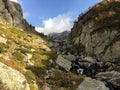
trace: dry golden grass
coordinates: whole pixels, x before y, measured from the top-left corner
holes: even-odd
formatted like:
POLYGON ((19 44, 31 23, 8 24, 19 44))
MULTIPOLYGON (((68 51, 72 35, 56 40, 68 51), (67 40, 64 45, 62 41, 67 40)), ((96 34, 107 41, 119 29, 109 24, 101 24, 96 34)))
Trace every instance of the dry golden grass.
MULTIPOLYGON (((22 30, 21 30, 10 25, 4 21, 0 21, 0 36, 5 36, 3 37, 7 39, 7 43, 3 45, 1 43, 0 45, 1 49, 0 56, 0 62, 2 62, 8 66, 17 70, 24 74, 30 85, 31 90, 36 90, 32 82, 32 80, 34 80, 42 84, 44 83, 43 78, 41 77, 38 77, 37 75, 39 71, 46 72, 47 66, 47 64, 50 62, 48 61, 50 58, 50 52, 51 54, 49 47, 47 47, 47 41, 43 40, 40 36, 33 34, 27 33, 22 30), (35 69, 33 68, 28 69, 29 65, 24 61, 24 59, 27 53, 32 55, 32 57, 29 61, 33 63, 36 71, 32 71, 35 69), (9 60, 7 60, 4 58, 6 55, 9 60), (48 63, 44 63, 44 61, 47 61, 48 63), (40 68, 40 70, 39 70, 35 68, 40 68), (33 49, 33 51, 30 50, 33 49), (7 46, 9 47, 6 47, 7 46), (3 50, 4 49, 6 50, 3 50)), ((44 73, 41 73, 41 74, 43 77, 44 73)))

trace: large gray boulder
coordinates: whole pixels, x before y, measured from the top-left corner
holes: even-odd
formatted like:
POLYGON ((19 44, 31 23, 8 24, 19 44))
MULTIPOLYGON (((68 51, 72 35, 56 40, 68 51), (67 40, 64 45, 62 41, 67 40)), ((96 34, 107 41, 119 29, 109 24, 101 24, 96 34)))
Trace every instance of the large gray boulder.
POLYGON ((88 78, 90 77, 85 77, 84 81, 78 86, 77 90, 109 90, 105 85, 105 84, 100 81, 94 79, 88 78))
POLYGON ((29 85, 27 82, 27 81, 23 74, 22 74, 18 71, 11 68, 4 64, 0 62, 0 84, 5 85, 5 88, 9 88, 6 90, 10 89, 8 90, 30 90, 29 85))
POLYGON ((85 55, 97 57, 95 58, 102 60, 110 61, 114 59, 119 59, 120 57, 120 2, 118 2, 119 0, 114 0, 111 4, 111 2, 106 3, 106 4, 102 2, 98 4, 97 4, 88 10, 85 14, 81 14, 78 18, 78 20, 74 22, 74 25, 72 29, 71 28, 70 39, 71 41, 74 46, 75 47, 76 47, 80 54, 82 54, 81 53, 85 55))
POLYGON ((56 64, 65 69, 66 71, 70 71, 71 67, 71 65, 72 63, 68 60, 62 57, 62 55, 59 55, 56 61, 56 64))
POLYGON ((67 55, 63 55, 64 58, 70 61, 75 61, 76 60, 76 56, 75 56, 71 54, 67 55))

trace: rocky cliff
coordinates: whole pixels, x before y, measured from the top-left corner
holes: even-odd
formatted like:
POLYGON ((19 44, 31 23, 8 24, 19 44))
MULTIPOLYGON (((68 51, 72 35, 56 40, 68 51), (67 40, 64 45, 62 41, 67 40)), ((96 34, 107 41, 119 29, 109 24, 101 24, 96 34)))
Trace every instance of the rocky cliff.
POLYGON ((35 29, 32 25, 28 24, 28 23, 23 17, 23 13, 21 7, 18 3, 12 2, 9 0, 0 0, 0 20, 4 20, 11 24, 12 25, 22 29, 29 32, 36 33, 37 33, 35 30, 35 29))
POLYGON ((74 24, 73 28, 71 30, 70 39, 73 45, 76 46, 77 49, 79 49, 79 52, 85 55, 89 56, 93 56, 97 58, 98 59, 108 61, 108 60, 110 61, 119 60, 120 58, 120 1, 118 0, 103 0, 103 2, 99 3, 94 6, 90 8, 89 9, 88 11, 83 14, 79 15, 78 20, 75 21, 74 24))

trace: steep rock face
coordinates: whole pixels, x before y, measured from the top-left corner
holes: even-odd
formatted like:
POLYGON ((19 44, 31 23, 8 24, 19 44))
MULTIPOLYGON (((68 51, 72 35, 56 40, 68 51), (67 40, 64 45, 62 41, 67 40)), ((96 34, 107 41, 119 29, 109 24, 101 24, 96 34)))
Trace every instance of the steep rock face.
POLYGON ((12 25, 22 29, 26 31, 36 33, 35 28, 31 25, 29 25, 27 21, 23 18, 23 13, 21 7, 18 3, 12 2, 8 0, 0 0, 0 20, 4 20, 11 24, 12 25))
POLYGON ((72 29, 71 28, 70 39, 73 45, 75 45, 79 50, 81 52, 84 54, 97 57, 99 59, 106 60, 110 60, 119 59, 120 57, 120 22, 120 2, 115 0, 113 0, 113 1, 105 3, 106 2, 102 2, 97 4, 88 10, 85 14, 81 14, 78 18, 74 23, 74 25, 72 29))
POLYGON ((2 83, 3 84, 8 88, 10 88, 7 90, 30 90, 29 85, 26 80, 24 76, 19 72, 18 71, 11 68, 0 62, 0 85, 2 83))

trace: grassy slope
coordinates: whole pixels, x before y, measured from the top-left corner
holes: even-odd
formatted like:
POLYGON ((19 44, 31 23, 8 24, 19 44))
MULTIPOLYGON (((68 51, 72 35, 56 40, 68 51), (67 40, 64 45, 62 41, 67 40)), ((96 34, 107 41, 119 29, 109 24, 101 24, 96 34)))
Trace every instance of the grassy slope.
POLYGON ((3 21, 1 22, 0 20, 0 39, 1 37, 7 40, 7 42, 5 43, 1 39, 0 44, 0 62, 2 62, 11 67, 19 71, 24 74, 30 86, 31 90, 37 90, 34 85, 34 82, 36 82, 38 86, 39 89, 42 90, 44 83, 48 83, 52 85, 53 85, 53 90, 72 90, 76 89, 79 84, 83 81, 84 76, 79 76, 69 72, 68 73, 61 71, 59 73, 59 71, 55 69, 53 72, 53 74, 49 79, 45 80, 44 81, 44 77, 46 74, 46 70, 47 72, 50 68, 54 68, 54 63, 50 63, 50 59, 55 60, 57 56, 57 54, 49 49, 47 46, 48 41, 46 40, 44 40, 39 36, 32 34, 25 33, 25 32, 12 26, 11 26, 7 23, 3 21), (29 60, 30 63, 27 62, 29 61, 25 61, 27 54, 32 55, 32 58, 30 59, 29 60), (71 82, 76 82, 76 84, 75 85, 71 82))
POLYGON ((52 53, 48 47, 46 46, 47 42, 45 41, 39 36, 32 34, 28 34, 23 31, 16 28, 3 21, 0 21, 0 37, 1 37, 7 40, 7 42, 6 43, 0 42, 0 62, 2 62, 11 67, 18 70, 25 75, 29 82, 31 86, 31 88, 33 88, 32 85, 33 84, 32 81, 37 81, 37 75, 35 74, 36 72, 40 74, 44 74, 43 71, 45 72, 46 70, 46 64, 49 66, 49 63, 46 63, 44 62, 49 62, 48 60, 50 59, 49 54, 51 54, 52 53), (31 65, 26 61, 25 60, 27 54, 33 55, 32 56, 32 58, 28 61, 34 65, 31 65), (36 69, 40 68, 39 69, 39 70, 36 69), (34 70, 34 72, 31 71, 34 70))

